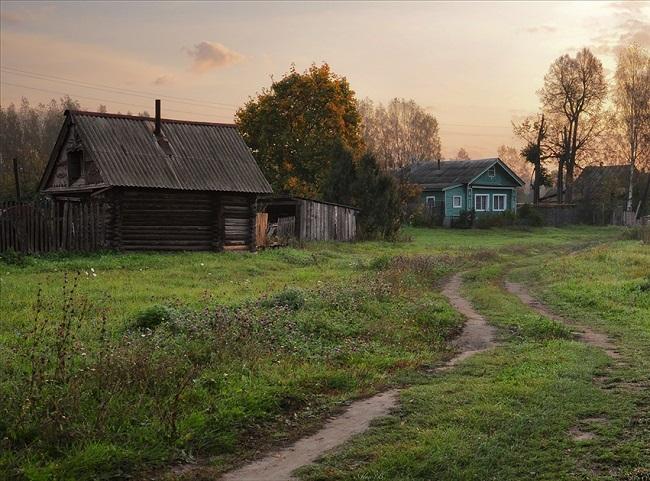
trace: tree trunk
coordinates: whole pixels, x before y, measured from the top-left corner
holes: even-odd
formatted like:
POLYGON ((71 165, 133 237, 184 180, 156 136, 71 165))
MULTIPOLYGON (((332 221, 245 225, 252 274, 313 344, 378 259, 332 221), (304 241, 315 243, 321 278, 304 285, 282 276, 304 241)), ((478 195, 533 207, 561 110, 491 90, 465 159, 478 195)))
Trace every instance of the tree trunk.
POLYGON ((626 211, 633 211, 633 191, 634 175, 636 155, 636 147, 633 140, 631 147, 629 180, 627 200, 626 211))
POLYGON ((557 182, 557 202, 561 204, 564 199, 564 158, 560 158, 558 163, 557 182))
POLYGON ((539 160, 535 165, 534 179, 533 184, 533 205, 538 205, 539 203, 540 192, 541 170, 541 160, 539 160))
POLYGON ((565 199, 567 203, 571 203, 573 200, 573 187, 574 171, 575 163, 569 162, 566 166, 566 176, 565 180, 566 190, 566 199, 565 199))
POLYGON ((647 173, 648 178, 646 184, 643 195, 640 199, 637 207, 636 214, 636 215, 637 220, 640 216, 643 208, 647 201, 648 196, 650 189, 650 172, 647 173))

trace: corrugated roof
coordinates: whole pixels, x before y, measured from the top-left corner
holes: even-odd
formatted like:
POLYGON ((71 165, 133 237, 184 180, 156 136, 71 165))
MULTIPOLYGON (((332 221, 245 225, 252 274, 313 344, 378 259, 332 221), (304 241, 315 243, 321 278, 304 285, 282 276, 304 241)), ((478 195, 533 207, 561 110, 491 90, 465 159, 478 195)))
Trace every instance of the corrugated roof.
POLYGON ((421 185, 425 189, 434 190, 438 190, 455 185, 464 184, 468 183, 498 161, 498 158, 487 158, 489 159, 469 160, 460 160, 440 161, 440 169, 436 161, 416 163, 407 168, 406 176, 409 181, 421 185))
POLYGON ((256 193, 270 193, 272 190, 238 131, 234 125, 162 119, 162 132, 171 150, 165 151, 154 134, 154 118, 78 111, 67 111, 67 115, 78 130, 84 150, 97 164, 106 185, 119 186, 256 193))

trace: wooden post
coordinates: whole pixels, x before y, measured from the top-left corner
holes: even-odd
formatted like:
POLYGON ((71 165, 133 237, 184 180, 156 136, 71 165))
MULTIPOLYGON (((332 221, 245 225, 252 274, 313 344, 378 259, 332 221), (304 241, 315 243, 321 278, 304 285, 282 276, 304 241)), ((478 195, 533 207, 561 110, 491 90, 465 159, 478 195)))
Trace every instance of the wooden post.
POLYGON ((21 201, 21 196, 20 183, 18 165, 18 160, 15 156, 13 159, 13 166, 15 183, 16 199, 19 204, 21 201))

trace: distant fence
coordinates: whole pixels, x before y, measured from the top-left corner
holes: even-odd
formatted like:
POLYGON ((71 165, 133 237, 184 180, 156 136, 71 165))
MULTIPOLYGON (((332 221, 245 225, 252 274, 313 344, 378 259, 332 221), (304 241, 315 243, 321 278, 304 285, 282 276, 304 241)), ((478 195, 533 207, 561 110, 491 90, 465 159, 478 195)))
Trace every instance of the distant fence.
POLYGON ((534 207, 543 220, 544 225, 553 226, 562 226, 579 223, 579 212, 575 204, 540 204, 534 207))
POLYGON ((27 203, 4 202, 0 203, 0 253, 12 250, 23 253, 30 254, 60 251, 72 251, 89 252, 106 247, 105 212, 105 204, 98 202, 60 202, 45 201, 41 202, 27 203))

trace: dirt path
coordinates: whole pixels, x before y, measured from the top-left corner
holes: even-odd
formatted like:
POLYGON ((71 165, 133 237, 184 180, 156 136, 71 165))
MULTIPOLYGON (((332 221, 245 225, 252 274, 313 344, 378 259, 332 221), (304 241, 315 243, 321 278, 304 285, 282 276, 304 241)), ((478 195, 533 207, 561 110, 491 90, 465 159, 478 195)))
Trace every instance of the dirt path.
POLYGON ((521 284, 506 281, 505 286, 508 291, 516 296, 525 304, 540 314, 546 317, 568 325, 578 330, 576 333, 580 340, 590 345, 603 349, 608 356, 614 359, 619 359, 621 356, 612 340, 604 334, 593 330, 588 327, 577 324, 553 313, 546 305, 531 296, 527 289, 521 284))
MULTIPOLYGON (((374 419, 386 415, 397 406, 399 391, 394 389, 376 395, 370 398, 352 403, 344 413, 329 420, 322 429, 310 436, 303 438, 292 445, 226 474, 222 477, 220 481, 287 481, 293 479, 291 473, 298 468, 313 462, 328 451, 344 443, 354 436, 366 430, 374 419)), ((448 369, 463 360, 494 345, 494 329, 475 311, 467 300, 460 296, 459 290, 462 283, 462 274, 456 274, 445 285, 443 293, 457 310, 467 317, 462 333, 453 343, 457 351, 456 355, 443 366, 435 370, 448 369)))

